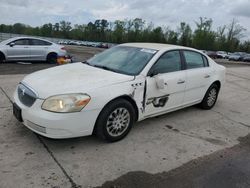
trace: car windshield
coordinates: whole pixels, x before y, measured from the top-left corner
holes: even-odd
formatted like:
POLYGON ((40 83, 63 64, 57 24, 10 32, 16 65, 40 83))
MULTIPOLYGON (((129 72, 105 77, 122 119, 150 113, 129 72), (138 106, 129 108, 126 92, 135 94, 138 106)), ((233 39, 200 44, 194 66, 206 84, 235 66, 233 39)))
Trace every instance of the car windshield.
POLYGON ((89 65, 101 68, 115 72, 116 72, 129 75, 138 75, 155 54, 156 54, 157 50, 140 48, 124 46, 117 46, 103 52, 93 57, 87 61, 85 63, 89 65))

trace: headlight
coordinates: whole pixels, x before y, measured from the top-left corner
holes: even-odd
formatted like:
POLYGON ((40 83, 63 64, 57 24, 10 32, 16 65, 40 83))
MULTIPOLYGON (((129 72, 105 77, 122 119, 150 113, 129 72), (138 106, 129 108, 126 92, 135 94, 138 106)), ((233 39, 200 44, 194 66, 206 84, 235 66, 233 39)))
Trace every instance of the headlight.
POLYGON ((53 112, 65 113, 72 112, 78 112, 82 110, 89 102, 91 98, 87 95, 78 93, 80 94, 68 94, 53 96, 46 99, 42 105, 42 109, 53 112))

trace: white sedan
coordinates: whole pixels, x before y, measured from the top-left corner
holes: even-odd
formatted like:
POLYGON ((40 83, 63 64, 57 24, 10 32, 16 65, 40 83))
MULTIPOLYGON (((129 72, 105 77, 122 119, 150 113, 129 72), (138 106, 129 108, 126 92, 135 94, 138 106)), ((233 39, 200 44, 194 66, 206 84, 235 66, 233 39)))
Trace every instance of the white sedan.
POLYGON ((15 37, 1 42, 0 45, 0 63, 8 61, 46 61, 49 63, 57 63, 57 57, 60 56, 66 56, 67 54, 65 47, 46 40, 38 38, 30 37, 15 37))
POLYGON ((34 132, 49 138, 66 138, 90 135, 94 133, 100 137, 109 141, 118 141, 126 136, 136 121, 140 121, 146 118, 153 117, 193 105, 198 104, 204 109, 211 109, 215 104, 220 90, 225 80, 225 68, 215 63, 211 58, 197 50, 190 48, 178 46, 162 44, 144 43, 129 43, 117 46, 103 52, 84 62, 61 66, 56 67, 30 74, 23 79, 17 87, 14 96, 13 112, 17 119, 34 132))

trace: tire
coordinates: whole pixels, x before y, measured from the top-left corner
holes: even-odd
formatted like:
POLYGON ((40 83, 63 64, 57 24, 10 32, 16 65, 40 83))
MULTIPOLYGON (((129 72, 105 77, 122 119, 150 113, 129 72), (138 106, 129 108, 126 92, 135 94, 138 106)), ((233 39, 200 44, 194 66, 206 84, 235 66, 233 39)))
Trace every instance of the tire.
POLYGON ((0 63, 4 63, 5 59, 5 58, 4 54, 0 52, 0 63))
POLYGON ((57 64, 57 54, 55 53, 49 53, 47 56, 47 63, 52 64, 57 64))
POLYGON ((219 92, 219 88, 216 84, 212 84, 207 91, 202 101, 199 106, 203 109, 208 110, 212 109, 214 106, 217 100, 219 92))
POLYGON ((95 134, 100 138, 105 140, 109 142, 114 142, 118 141, 122 139, 128 134, 132 127, 135 121, 135 117, 136 117, 134 108, 130 102, 124 99, 118 99, 116 100, 111 102, 107 105, 104 108, 101 112, 96 122, 95 129, 95 134))

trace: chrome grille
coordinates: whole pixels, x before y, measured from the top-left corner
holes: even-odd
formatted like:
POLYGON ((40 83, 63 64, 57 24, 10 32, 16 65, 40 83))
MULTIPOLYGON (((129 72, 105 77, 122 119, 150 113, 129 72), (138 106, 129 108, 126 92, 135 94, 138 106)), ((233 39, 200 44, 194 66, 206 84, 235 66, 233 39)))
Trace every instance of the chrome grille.
POLYGON ((24 104, 26 106, 31 107, 34 103, 36 101, 37 95, 30 89, 24 85, 23 84, 19 84, 18 87, 17 91, 18 93, 18 97, 22 104, 24 104))

